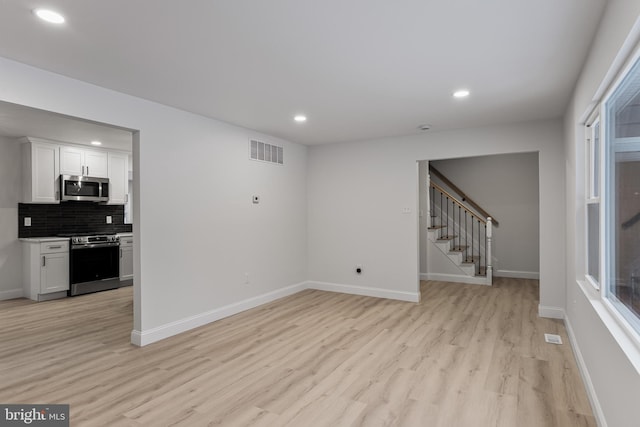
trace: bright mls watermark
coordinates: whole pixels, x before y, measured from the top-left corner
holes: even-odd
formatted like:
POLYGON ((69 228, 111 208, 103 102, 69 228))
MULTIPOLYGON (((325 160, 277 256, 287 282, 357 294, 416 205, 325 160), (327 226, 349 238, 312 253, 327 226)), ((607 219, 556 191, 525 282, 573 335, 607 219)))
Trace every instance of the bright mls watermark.
POLYGON ((21 426, 64 427, 69 427, 69 405, 65 404, 39 405, 27 404, 0 404, 0 427, 21 426))

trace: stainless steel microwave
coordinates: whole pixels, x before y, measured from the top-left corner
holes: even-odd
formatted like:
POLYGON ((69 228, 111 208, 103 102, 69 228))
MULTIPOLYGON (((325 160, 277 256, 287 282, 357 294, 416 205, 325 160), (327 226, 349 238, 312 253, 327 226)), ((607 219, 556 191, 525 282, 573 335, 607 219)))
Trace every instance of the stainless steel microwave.
POLYGON ((60 192, 62 201, 80 201, 107 202, 109 199, 109 178, 104 178, 83 176, 61 175, 60 180, 61 191, 60 192))

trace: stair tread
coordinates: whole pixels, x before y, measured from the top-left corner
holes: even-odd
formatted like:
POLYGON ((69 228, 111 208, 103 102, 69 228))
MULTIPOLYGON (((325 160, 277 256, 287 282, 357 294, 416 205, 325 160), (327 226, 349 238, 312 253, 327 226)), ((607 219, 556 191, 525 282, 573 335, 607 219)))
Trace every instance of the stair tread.
POLYGON ((427 228, 429 229, 427 230, 436 230, 441 229, 446 227, 442 226, 432 226, 427 228))
POLYGON ((451 249, 451 252, 462 252, 468 248, 470 246, 456 246, 451 249))
POLYGON ((458 236, 453 236, 450 235, 446 236, 442 236, 437 239, 439 241, 450 241, 457 237, 458 236))

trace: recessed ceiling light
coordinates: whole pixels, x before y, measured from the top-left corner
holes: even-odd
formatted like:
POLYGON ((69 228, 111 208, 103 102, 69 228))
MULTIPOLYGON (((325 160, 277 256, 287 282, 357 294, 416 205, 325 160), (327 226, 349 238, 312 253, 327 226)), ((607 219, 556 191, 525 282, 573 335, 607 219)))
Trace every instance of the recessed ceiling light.
POLYGON ((470 92, 464 88, 453 93, 453 96, 457 98, 463 98, 469 96, 470 92))
POLYGON ((305 122, 307 119, 308 118, 304 115, 296 115, 294 118, 295 121, 298 122, 305 122))
POLYGON ((423 124, 419 126, 418 125, 418 129, 424 131, 430 130, 431 126, 432 125, 427 124, 423 124))
POLYGON ((61 24, 65 22, 65 18, 60 14, 54 11, 46 9, 35 9, 34 12, 36 16, 45 21, 56 24, 61 24))
POLYGON ((99 141, 91 141, 91 144, 97 146, 99 146, 103 144, 99 141))

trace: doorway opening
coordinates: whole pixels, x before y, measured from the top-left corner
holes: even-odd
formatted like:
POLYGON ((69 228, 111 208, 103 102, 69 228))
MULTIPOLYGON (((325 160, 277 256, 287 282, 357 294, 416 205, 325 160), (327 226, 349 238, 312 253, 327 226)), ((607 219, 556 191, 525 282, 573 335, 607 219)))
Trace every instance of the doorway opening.
POLYGON ((539 279, 539 235, 539 169, 537 152, 530 152, 422 161, 418 161, 419 189, 419 256, 420 280, 433 280, 462 283, 487 284, 486 266, 490 266, 493 277, 507 277, 531 279, 539 279), (472 224, 487 228, 483 223, 488 217, 492 218, 491 233, 488 246, 486 240, 472 224), (471 213, 466 215, 464 205, 471 213))
MULTIPOLYGON (((130 340, 131 330, 140 323, 140 282, 134 279, 134 270, 138 270, 139 259, 133 259, 137 243, 132 235, 138 224, 139 184, 134 176, 139 153, 139 131, 125 127, 92 121, 16 104, 0 101, 0 172, 4 185, 0 192, 0 313, 13 313, 10 318, 27 318, 34 322, 62 321, 84 304, 95 304, 94 316, 112 316, 113 323, 121 326, 119 338, 130 340), (96 260, 96 257, 72 257, 73 236, 85 236, 91 234, 118 239, 107 243, 120 246, 101 251, 113 258, 109 268, 97 265, 95 284, 100 285, 100 274, 109 271, 109 287, 119 294, 108 297, 107 291, 70 297, 64 283, 71 290, 72 258, 96 260), (75 176, 108 183, 108 197, 99 203, 88 201, 61 201, 64 189, 61 176, 75 176), (40 251, 35 259, 37 265, 31 266, 31 259, 26 255, 40 251), (43 313, 55 313, 59 305, 60 315, 48 319, 43 313), (56 285, 42 288, 42 278, 56 285), (57 238, 50 249, 43 246, 57 238)), ((90 266, 84 265, 82 271, 85 277, 90 266)), ((80 322, 82 317, 79 313, 75 321, 80 322)))

